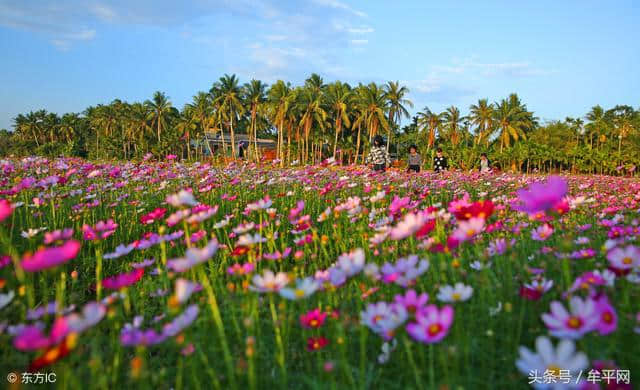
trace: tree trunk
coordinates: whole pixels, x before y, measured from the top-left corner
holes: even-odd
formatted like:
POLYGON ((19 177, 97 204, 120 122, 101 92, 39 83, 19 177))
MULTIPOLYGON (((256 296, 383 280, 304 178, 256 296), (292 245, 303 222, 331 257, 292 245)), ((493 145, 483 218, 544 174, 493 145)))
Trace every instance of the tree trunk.
POLYGON ((356 150, 354 163, 357 165, 360 152, 361 133, 361 124, 358 124, 357 140, 356 145, 356 150))
POLYGON ((333 157, 334 159, 336 158, 336 154, 338 138, 339 134, 341 130, 341 121, 337 121, 336 126, 335 138, 334 143, 333 153, 333 157))
POLYGON ((230 134, 231 140, 232 158, 234 159, 236 158, 235 139, 233 124, 233 113, 231 109, 230 110, 230 134))

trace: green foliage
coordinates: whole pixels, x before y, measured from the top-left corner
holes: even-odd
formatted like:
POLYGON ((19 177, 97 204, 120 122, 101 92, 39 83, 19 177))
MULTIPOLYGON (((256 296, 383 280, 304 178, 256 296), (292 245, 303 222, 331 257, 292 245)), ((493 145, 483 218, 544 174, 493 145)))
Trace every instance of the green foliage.
MULTIPOLYGON (((326 84, 320 75, 313 74, 299 87, 281 80, 270 86, 256 79, 242 85, 236 75, 224 75, 206 92, 199 92, 179 111, 164 93, 157 91, 149 101, 129 103, 118 100, 88 108, 82 113, 68 113, 61 116, 42 110, 17 115, 14 119, 14 132, 0 132, 0 155, 62 155, 94 158, 123 159, 140 158, 148 153, 160 155, 172 153, 187 159, 201 158, 204 147, 202 136, 207 133, 245 134, 250 138, 265 137, 277 139, 279 157, 283 165, 295 162, 313 163, 327 156, 321 152, 327 142, 334 157, 342 156, 343 163, 361 163, 372 137, 380 133, 388 140, 389 148, 399 158, 404 159, 409 145, 416 144, 428 167, 434 147, 443 147, 453 168, 472 169, 477 165, 479 155, 484 152, 495 166, 504 170, 518 170, 523 172, 568 170, 574 172, 612 174, 632 173, 640 163, 640 112, 627 105, 619 105, 609 109, 596 105, 582 118, 568 118, 541 124, 515 93, 492 104, 485 98, 471 105, 467 115, 454 105, 440 114, 426 107, 401 127, 401 120, 409 118, 409 110, 414 105, 407 97, 409 89, 398 82, 360 84, 354 87, 339 81, 326 84)), ((221 152, 234 154, 236 148, 227 141, 221 152)))

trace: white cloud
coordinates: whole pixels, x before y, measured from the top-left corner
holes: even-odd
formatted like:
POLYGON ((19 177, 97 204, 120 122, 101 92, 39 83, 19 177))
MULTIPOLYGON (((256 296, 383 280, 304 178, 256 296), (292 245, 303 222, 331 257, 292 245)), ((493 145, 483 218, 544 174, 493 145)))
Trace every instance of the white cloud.
POLYGON ((368 40, 366 39, 354 39, 350 40, 350 42, 355 45, 364 45, 368 44, 368 40))
POLYGON ((367 17, 367 14, 361 11, 354 9, 348 5, 344 3, 337 0, 311 0, 316 4, 332 8, 344 10, 349 12, 355 15, 363 18, 367 17))
POLYGON ((364 34, 373 33, 375 30, 371 27, 362 27, 360 28, 349 28, 346 30, 350 33, 355 34, 364 34))

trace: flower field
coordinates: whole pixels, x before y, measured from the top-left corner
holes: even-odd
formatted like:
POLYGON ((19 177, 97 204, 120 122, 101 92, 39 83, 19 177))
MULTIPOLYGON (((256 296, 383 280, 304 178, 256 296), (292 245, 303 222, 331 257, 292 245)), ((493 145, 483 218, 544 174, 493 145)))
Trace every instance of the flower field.
POLYGON ((318 166, 282 169, 270 166, 186 164, 171 160, 118 163, 94 163, 78 159, 27 158, 0 162, 0 374, 17 373, 14 386, 34 379, 27 373, 56 373, 55 388, 125 388, 129 386, 156 389, 358 388, 507 389, 529 388, 632 388, 640 369, 640 180, 604 176, 534 176, 503 174, 455 173, 409 175, 394 171, 378 174, 365 167, 318 166))

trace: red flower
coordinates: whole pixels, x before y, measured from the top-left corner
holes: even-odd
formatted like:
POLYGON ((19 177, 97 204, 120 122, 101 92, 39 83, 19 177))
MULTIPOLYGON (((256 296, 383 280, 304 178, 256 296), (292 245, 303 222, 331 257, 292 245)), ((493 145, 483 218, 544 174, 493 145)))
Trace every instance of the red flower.
POLYGON ((476 217, 482 218, 486 220, 490 217, 494 210, 494 204, 489 200, 482 200, 472 203, 471 205, 462 207, 458 210, 454 212, 455 217, 459 220, 467 220, 476 217))
POLYGON ((436 223, 435 219, 429 219, 415 234, 416 238, 420 239, 426 236, 432 231, 434 230, 436 223))
POLYGON ((322 312, 321 313, 319 309, 315 309, 307 313, 300 316, 300 322, 303 327, 308 328, 319 328, 324 324, 327 314, 322 312))
POLYGON ((536 300, 540 299, 541 295, 542 297, 542 292, 536 289, 531 289, 524 286, 521 286, 519 293, 520 296, 526 299, 535 301, 536 300))
POLYGON ((321 337, 309 337, 307 341, 307 349, 310 351, 318 350, 322 349, 328 345, 329 343, 328 339, 324 337, 320 336, 321 337))
POLYGON ((35 372, 39 370, 44 367, 54 363, 68 355, 71 351, 71 350, 75 348, 77 336, 74 334, 70 334, 59 344, 53 347, 49 348, 40 356, 33 360, 29 367, 29 372, 35 372))
POLYGON ((234 256, 241 256, 247 253, 249 249, 247 247, 243 246, 238 246, 232 251, 231 255, 234 256))

